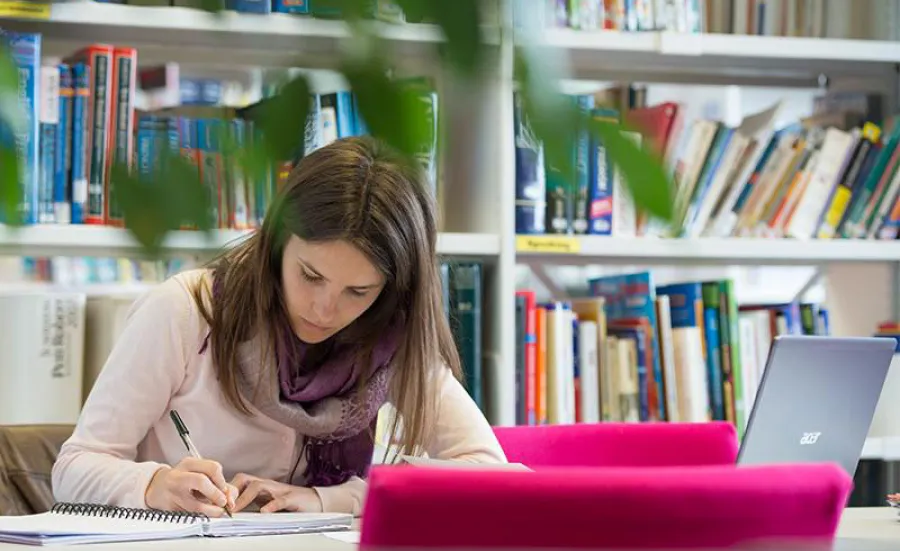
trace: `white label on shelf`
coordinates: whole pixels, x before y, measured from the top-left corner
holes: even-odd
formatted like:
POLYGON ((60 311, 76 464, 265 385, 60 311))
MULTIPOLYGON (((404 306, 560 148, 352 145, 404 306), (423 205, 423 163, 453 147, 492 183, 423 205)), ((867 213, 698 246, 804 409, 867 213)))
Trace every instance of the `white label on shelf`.
POLYGON ((661 54, 670 55, 700 56, 703 52, 702 43, 702 34, 696 34, 680 33, 664 31, 659 33, 659 42, 658 49, 661 54))

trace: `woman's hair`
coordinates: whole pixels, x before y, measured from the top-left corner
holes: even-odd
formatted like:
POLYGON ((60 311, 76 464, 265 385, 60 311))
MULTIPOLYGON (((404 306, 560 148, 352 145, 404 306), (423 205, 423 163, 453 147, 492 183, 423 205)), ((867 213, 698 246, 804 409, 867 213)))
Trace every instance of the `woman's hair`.
POLYGON ((210 327, 210 346, 222 391, 230 404, 245 414, 251 414, 239 391, 238 346, 260 332, 268 337, 267 349, 274 350, 276 334, 291 327, 283 298, 281 269, 284 247, 293 234, 308 242, 346 241, 358 248, 385 277, 385 286, 371 307, 337 335, 342 341, 358 343, 360 354, 367 356, 390 323, 403 324, 393 361, 389 397, 399 415, 389 428, 393 439, 400 426, 399 443, 404 453, 414 453, 431 436, 429 422, 435 418, 438 369, 447 368, 460 379, 460 361, 443 309, 440 272, 436 255, 437 229, 435 207, 423 169, 373 138, 359 137, 339 140, 315 151, 299 161, 269 207, 261 229, 234 248, 223 253, 213 264, 216 278, 222 278, 214 301, 205 301, 203 288, 194 289, 194 300, 210 327))

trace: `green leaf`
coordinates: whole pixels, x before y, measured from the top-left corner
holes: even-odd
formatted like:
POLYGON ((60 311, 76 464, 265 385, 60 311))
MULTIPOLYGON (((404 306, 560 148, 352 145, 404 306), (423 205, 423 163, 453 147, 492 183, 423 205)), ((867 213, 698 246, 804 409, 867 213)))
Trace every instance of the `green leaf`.
POLYGON ((124 163, 116 163, 111 167, 110 183, 115 189, 124 217, 126 226, 150 256, 159 255, 164 238, 168 232, 187 225, 208 233, 214 226, 211 214, 210 192, 202 185, 198 168, 175 152, 165 152, 160 156, 158 170, 148 177, 141 178, 131 173, 124 163))
POLYGON ((110 176, 110 187, 116 190, 117 197, 124 216, 125 224, 135 238, 149 256, 156 257, 159 253, 162 242, 167 232, 173 227, 169 219, 170 215, 161 189, 156 186, 157 182, 145 182, 130 174, 127 166, 121 163, 116 163, 111 167, 110 176))
POLYGON ((428 147, 433 134, 432 128, 428 123, 428 104, 422 100, 423 89, 418 85, 391 80, 388 76, 388 67, 373 50, 365 59, 348 59, 342 65, 342 71, 356 96, 358 106, 371 134, 384 141, 405 154, 412 156, 428 147))
POLYGON ((554 68, 563 64, 548 57, 548 51, 522 47, 516 51, 516 76, 519 81, 526 118, 539 141, 543 143, 547 168, 548 179, 564 182, 570 194, 575 194, 575 146, 578 133, 585 129, 593 137, 603 141, 611 160, 621 171, 638 210, 670 221, 673 215, 671 186, 659 159, 636 145, 620 133, 622 129, 619 125, 593 120, 588 114, 580 112, 573 99, 553 88, 559 81, 554 68))
POLYGON ((224 0, 199 0, 199 8, 205 11, 213 13, 217 13, 221 12, 225 10, 225 5, 224 0))
POLYGON ((569 186, 574 189, 575 173, 575 147, 577 134, 585 122, 573 100, 552 87, 553 81, 545 74, 539 70, 539 63, 526 57, 521 49, 516 56, 516 74, 520 84, 519 91, 521 95, 526 119, 539 141, 543 143, 548 174, 552 173, 569 186))
POLYGON ((442 56, 452 68, 467 76, 478 75, 482 67, 485 55, 485 45, 481 27, 480 0, 455 0, 451 1, 437 0, 397 0, 398 5, 405 11, 415 17, 434 21, 442 30, 446 40, 439 47, 442 56))
POLYGON ((305 130, 311 101, 309 84, 303 75, 297 75, 283 85, 278 94, 256 107, 251 116, 261 130, 265 151, 273 162, 280 162, 292 160, 304 143, 305 130))
POLYGON ((4 222, 10 225, 21 225, 23 221, 19 207, 22 202, 22 187, 20 183, 20 173, 19 160, 15 146, 1 145, 0 150, 0 205, 4 222))
POLYGON ((617 169, 621 170, 623 178, 632 196, 637 209, 667 221, 671 220, 674 212, 672 187, 660 161, 621 132, 622 128, 619 125, 592 119, 587 123, 591 133, 602 142, 617 169))

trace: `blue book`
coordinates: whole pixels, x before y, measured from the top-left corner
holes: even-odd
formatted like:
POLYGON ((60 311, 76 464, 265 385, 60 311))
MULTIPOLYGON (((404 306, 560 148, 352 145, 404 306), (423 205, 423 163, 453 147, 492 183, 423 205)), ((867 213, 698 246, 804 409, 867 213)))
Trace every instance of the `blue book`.
POLYGON ((54 185, 55 222, 61 224, 71 223, 71 168, 72 130, 72 105, 74 92, 71 68, 66 64, 60 64, 56 67, 59 72, 59 116, 56 149, 54 185))
MULTIPOLYGON (((588 233, 595 235, 611 235, 613 226, 614 173, 614 166, 604 145, 601 140, 591 136, 590 144, 589 175, 587 193, 587 211, 588 233)), ((619 121, 619 114, 617 110, 606 108, 599 108, 591 110, 591 117, 595 120, 617 125, 619 121)))
POLYGON ((521 93, 514 93, 514 128, 516 195, 515 200, 515 230, 517 234, 528 235, 539 235, 545 233, 546 199, 546 179, 543 146, 528 123, 521 93))
POLYGON ((272 5, 271 0, 226 0, 226 9, 232 10, 238 12, 248 13, 267 14, 272 12, 272 5))
POLYGON ((71 173, 69 182, 72 224, 83 224, 87 210, 88 188, 87 156, 89 149, 86 133, 86 126, 89 120, 91 71, 90 66, 85 63, 75 63, 72 67, 73 93, 72 104, 71 165, 71 173))
POLYGON ((39 181, 37 222, 44 224, 55 222, 54 194, 55 172, 59 109, 59 71, 53 66, 42 66, 40 70, 39 102, 40 106, 38 115, 40 136, 39 143, 39 157, 38 180, 39 181))

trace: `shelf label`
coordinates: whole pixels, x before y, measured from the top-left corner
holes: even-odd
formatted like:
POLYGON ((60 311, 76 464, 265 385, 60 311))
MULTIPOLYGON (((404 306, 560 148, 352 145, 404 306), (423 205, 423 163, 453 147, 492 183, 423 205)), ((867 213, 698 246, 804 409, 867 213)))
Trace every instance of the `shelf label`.
POLYGON ((51 6, 49 3, 35 2, 16 0, 0 0, 0 17, 26 19, 32 19, 45 20, 50 18, 51 6))
POLYGON ((517 250, 521 252, 544 253, 569 254, 580 252, 580 241, 577 237, 569 236, 539 235, 532 236, 528 235, 517 236, 517 250))
POLYGON ((702 34, 696 33, 680 33, 669 31, 663 31, 658 34, 659 40, 658 49, 661 54, 666 55, 698 56, 703 55, 702 34))

